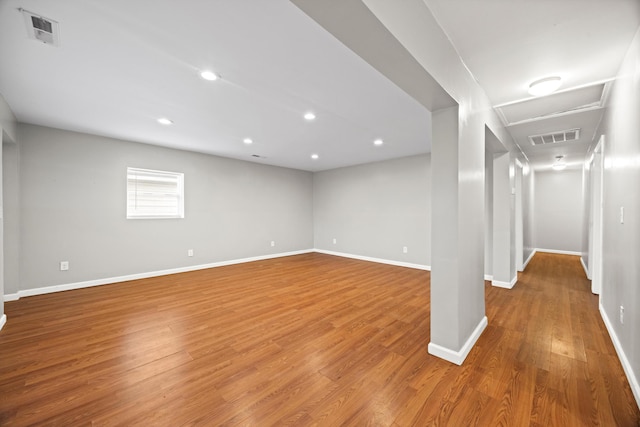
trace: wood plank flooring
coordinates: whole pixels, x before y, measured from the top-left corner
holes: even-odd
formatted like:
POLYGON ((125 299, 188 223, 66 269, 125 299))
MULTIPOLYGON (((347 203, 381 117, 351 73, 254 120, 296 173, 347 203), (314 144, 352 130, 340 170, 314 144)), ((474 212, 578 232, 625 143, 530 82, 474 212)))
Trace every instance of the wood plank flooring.
POLYGON ((0 333, 0 426, 82 426, 86 425, 201 426, 431 426, 640 426, 640 414, 597 308, 597 297, 591 294, 578 257, 538 253, 511 291, 485 285, 489 325, 461 368, 429 355, 429 272, 316 254, 309 254, 26 298, 5 305, 8 322, 0 333))

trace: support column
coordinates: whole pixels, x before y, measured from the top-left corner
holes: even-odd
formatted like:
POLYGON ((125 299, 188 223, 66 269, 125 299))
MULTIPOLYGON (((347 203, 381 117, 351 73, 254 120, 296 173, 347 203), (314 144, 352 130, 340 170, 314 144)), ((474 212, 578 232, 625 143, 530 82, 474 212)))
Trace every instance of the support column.
POLYGON ((515 182, 514 167, 511 161, 509 153, 495 155, 493 162, 493 252, 492 285, 510 289, 515 285, 517 278, 515 263, 515 182))
POLYGON ((458 106, 433 112, 432 117, 432 258, 431 281, 431 341, 428 348, 429 353, 460 365, 467 355, 487 324, 484 301, 484 124, 469 114, 462 114, 458 106))

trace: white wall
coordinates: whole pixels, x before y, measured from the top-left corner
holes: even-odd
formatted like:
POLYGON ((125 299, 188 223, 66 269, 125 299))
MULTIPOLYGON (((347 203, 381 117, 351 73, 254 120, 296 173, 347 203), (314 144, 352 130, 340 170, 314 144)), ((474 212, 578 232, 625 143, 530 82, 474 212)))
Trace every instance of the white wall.
POLYGON ((430 225, 431 221, 430 206, 430 155, 421 155, 351 167, 342 168, 315 173, 313 180, 314 210, 314 244, 317 249, 353 255, 428 266, 430 265, 430 225), (407 247, 408 252, 403 254, 403 247, 407 247))
POLYGON ((30 125, 20 125, 21 259, 19 291, 37 288, 211 263, 309 249, 313 248, 312 221, 312 173, 240 161, 30 125), (185 219, 126 220, 126 170, 127 166, 183 172, 185 177, 185 219), (70 261, 70 271, 59 271, 59 261, 70 261), (195 250, 195 257, 187 257, 187 249, 195 250))
POLYGON ((563 251, 575 253, 580 253, 582 248, 583 203, 582 178, 582 170, 578 169, 559 171, 535 171, 535 187, 533 200, 534 212, 534 240, 537 248, 543 250, 563 251))
POLYGON ((604 318, 616 346, 639 406, 640 401, 640 219, 640 34, 640 28, 634 38, 613 86, 607 107, 606 116, 598 132, 605 135, 604 156, 603 245, 604 257, 602 291, 600 301, 604 318), (620 322, 619 307, 624 305, 624 323, 620 322), (620 208, 624 208, 624 224, 620 220, 620 208))

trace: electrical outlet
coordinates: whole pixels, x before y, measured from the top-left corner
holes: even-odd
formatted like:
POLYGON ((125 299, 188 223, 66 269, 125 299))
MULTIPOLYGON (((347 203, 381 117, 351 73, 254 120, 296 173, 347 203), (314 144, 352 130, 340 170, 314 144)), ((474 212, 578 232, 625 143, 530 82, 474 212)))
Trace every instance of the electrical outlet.
POLYGON ((272 246, 270 247, 275 247, 276 244, 275 241, 271 241, 270 245, 272 246))
POLYGON ((408 253, 408 248, 405 246, 403 246, 403 253, 406 253, 404 254, 408 253))
POLYGON ((194 250, 192 249, 188 249, 188 255, 189 257, 193 257, 194 255, 194 250))
POLYGON ((622 324, 624 324, 624 308, 621 304, 620 309, 620 314, 619 312, 620 322, 622 324))
POLYGON ((335 238, 333 238, 333 243, 334 245, 337 244, 337 239, 335 238))
POLYGON ((60 271, 65 271, 69 270, 69 262, 67 261, 61 261, 60 264, 60 271))

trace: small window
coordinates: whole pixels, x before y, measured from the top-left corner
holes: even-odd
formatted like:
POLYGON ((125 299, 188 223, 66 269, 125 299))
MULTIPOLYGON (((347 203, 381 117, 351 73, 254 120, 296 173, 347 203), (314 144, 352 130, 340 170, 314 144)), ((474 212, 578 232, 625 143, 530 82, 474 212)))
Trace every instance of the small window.
POLYGON ((127 168, 127 218, 184 218, 183 174, 179 173, 131 168, 127 168))

